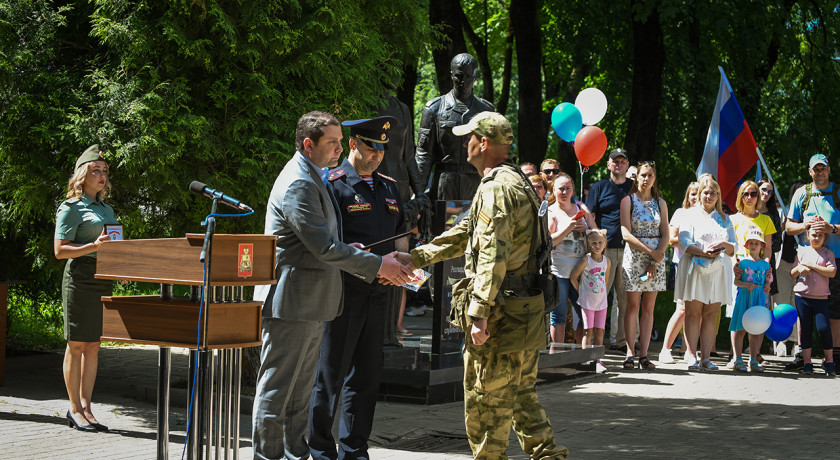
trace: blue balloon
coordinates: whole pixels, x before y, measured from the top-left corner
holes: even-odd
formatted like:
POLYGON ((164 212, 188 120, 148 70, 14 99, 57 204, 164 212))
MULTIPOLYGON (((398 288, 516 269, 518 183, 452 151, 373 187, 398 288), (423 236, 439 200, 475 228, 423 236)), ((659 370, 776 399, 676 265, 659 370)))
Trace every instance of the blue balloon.
POLYGON ((773 310, 774 323, 777 322, 782 326, 787 327, 792 327, 796 322, 798 315, 796 308, 789 304, 778 304, 773 310))
POLYGON ((567 142, 574 142, 577 133, 583 128, 582 115, 579 109, 573 103, 564 102, 556 106, 552 112, 551 117, 551 123, 554 130, 560 138, 567 142))
POLYGON ((791 334, 793 329, 792 325, 788 326, 784 326, 778 321, 774 319, 770 326, 765 333, 766 337, 772 341, 781 342, 786 340, 791 334))

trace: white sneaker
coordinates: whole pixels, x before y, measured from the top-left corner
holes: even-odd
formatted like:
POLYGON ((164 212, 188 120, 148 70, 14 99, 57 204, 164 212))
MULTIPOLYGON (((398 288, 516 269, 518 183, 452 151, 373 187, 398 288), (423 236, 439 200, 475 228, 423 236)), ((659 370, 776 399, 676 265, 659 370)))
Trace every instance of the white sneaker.
POLYGON ((595 365, 595 370, 597 374, 607 373, 607 369, 606 367, 600 360, 596 360, 595 365))
POLYGON ((667 348, 663 348, 660 353, 658 361, 661 363, 666 364, 675 364, 675 361, 672 355, 671 350, 667 348))
POLYGON ((698 361, 696 356, 692 355, 690 352, 686 351, 683 357, 683 361, 686 363, 690 364, 694 363, 698 361))
POLYGON ((733 359, 725 365, 725 368, 728 369, 734 369, 735 367, 735 359, 733 359))
POLYGON ((775 353, 777 357, 783 357, 787 356, 787 348, 785 342, 778 342, 775 348, 775 353))
POLYGON ((405 311, 405 315, 410 317, 421 316, 425 314, 427 307, 423 305, 419 307, 410 307, 405 311))

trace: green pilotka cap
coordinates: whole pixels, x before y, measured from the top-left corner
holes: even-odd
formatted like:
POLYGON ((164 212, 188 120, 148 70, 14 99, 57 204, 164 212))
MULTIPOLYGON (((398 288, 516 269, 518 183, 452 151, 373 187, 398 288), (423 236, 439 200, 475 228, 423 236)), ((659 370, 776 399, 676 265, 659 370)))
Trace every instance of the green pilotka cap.
POLYGON ((75 169, 77 169, 81 166, 92 161, 103 160, 103 152, 99 148, 98 143, 87 148, 80 156, 77 160, 75 165, 75 169))

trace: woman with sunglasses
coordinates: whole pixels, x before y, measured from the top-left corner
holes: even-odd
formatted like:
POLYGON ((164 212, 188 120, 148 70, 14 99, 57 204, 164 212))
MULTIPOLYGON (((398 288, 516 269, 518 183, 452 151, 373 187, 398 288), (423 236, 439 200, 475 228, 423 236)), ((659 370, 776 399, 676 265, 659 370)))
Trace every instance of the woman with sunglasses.
MULTIPOLYGON (((760 231, 764 238, 765 248, 770 248, 772 244, 772 237, 777 231, 770 217, 760 212, 757 207, 759 201, 759 186, 755 182, 748 180, 743 182, 739 188, 736 200, 736 207, 739 212, 731 216, 732 221, 737 241, 736 248, 736 260, 747 256, 747 250, 745 246, 748 234, 754 230, 760 231)), ((758 361, 751 361, 751 372, 761 372, 765 369, 759 363, 764 360, 759 356, 758 361)), ((763 256, 764 260, 770 263, 772 251, 765 251, 763 256)), ((733 359, 727 364, 727 368, 734 368, 737 363, 733 359)), ((761 341, 751 339, 751 346, 760 346, 761 341)), ((727 316, 732 316, 730 308, 727 316)), ((740 277, 740 272, 735 275, 740 277)), ((733 332, 733 341, 735 340, 733 332)))
POLYGON ((776 274, 776 260, 775 253, 781 250, 782 246, 782 234, 783 226, 778 208, 774 184, 766 179, 762 179, 757 182, 759 189, 759 199, 756 204, 756 208, 760 213, 768 216, 771 220, 774 226, 777 231, 772 234, 772 246, 770 247, 770 264, 773 274, 770 291, 770 298, 769 305, 774 305, 772 297, 779 293, 776 274))
POLYGON ((623 258, 623 267, 627 299, 627 306, 624 318, 624 328, 627 345, 627 356, 624 362, 624 368, 631 370, 634 366, 634 342, 636 335, 636 318, 641 308, 640 329, 640 350, 639 367, 645 369, 654 369, 655 365, 647 357, 653 324, 653 312, 658 292, 666 290, 665 252, 669 242, 668 212, 666 203, 661 197, 656 180, 655 162, 639 162, 636 180, 632 184, 629 194, 622 199, 620 206, 621 232, 626 245, 623 258))

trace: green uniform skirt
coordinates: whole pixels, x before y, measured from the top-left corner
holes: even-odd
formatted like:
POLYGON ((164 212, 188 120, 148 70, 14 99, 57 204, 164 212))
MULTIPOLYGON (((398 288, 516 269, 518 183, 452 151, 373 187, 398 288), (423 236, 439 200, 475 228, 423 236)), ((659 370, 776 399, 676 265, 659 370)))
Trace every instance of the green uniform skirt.
POLYGON ((91 257, 80 257, 82 258, 71 259, 66 263, 62 281, 62 294, 64 310, 64 327, 66 340, 84 342, 99 342, 102 333, 103 315, 103 305, 100 297, 112 295, 113 281, 94 279, 96 268, 96 259, 91 257))

